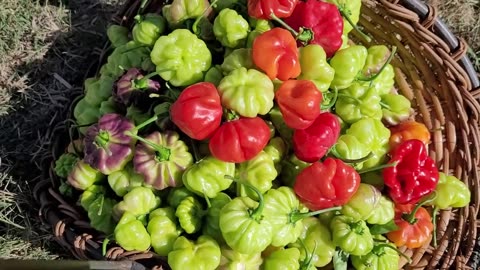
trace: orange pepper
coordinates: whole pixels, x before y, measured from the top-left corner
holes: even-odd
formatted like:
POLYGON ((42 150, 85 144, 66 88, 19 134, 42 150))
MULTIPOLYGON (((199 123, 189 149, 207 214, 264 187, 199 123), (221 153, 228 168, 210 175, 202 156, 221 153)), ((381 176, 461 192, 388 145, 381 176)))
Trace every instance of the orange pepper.
POLYGON ((412 249, 421 247, 431 239, 433 228, 434 228, 430 214, 427 210, 419 205, 415 206, 414 204, 397 204, 395 208, 395 216, 394 221, 398 228, 397 230, 386 233, 387 238, 391 241, 398 247, 405 246, 412 249))
POLYGON ((422 141, 426 145, 430 142, 431 136, 429 131, 425 125, 421 123, 414 121, 406 121, 390 128, 391 134, 389 141, 390 151, 392 151, 399 145, 403 142, 408 140, 415 139, 422 141))

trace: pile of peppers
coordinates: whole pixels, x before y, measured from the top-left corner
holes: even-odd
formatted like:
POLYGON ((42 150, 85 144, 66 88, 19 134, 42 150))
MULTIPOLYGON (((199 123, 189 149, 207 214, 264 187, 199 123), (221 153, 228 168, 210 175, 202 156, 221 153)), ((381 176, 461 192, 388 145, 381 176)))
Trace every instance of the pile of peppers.
POLYGON ((192 1, 174 0, 156 13, 138 14, 132 29, 112 24, 107 33, 111 46, 110 54, 98 75, 85 81, 85 94, 76 102, 71 143, 56 162, 55 171, 63 181, 59 191, 65 196, 77 200, 89 218, 91 227, 105 235, 104 248, 116 244, 128 251, 151 251, 165 257, 171 269, 333 269, 398 269, 401 256, 410 261, 397 247, 418 248, 436 244, 436 217, 440 211, 469 206, 471 193, 468 186, 453 174, 441 171, 429 154, 430 132, 424 124, 415 121, 411 101, 397 91, 392 63, 396 49, 379 44, 367 47, 349 42, 349 32, 356 31, 362 35, 356 24, 360 17, 361 0, 238 0, 192 1))

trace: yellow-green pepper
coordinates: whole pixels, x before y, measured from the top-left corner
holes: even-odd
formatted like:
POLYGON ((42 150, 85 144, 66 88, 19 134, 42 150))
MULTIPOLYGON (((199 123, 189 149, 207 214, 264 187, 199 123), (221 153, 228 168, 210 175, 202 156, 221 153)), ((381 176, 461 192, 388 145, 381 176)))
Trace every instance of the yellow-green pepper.
POLYGON ((335 70, 328 64, 326 54, 323 48, 320 45, 312 44, 304 47, 299 47, 299 59, 301 67, 301 73, 297 79, 305 80, 309 80, 313 81, 317 88, 322 92, 326 92, 329 88, 335 74, 335 70))
POLYGON ((175 242, 172 250, 168 255, 168 263, 172 270, 183 270, 187 269, 206 270, 215 270, 220 265, 221 251, 217 242, 209 236, 201 235, 195 242, 188 240, 185 236, 180 236, 175 242))
POLYGON ((456 177, 452 175, 447 175, 443 172, 439 172, 439 180, 437 186, 435 190, 437 195, 433 201, 428 205, 432 205, 440 209, 446 209, 451 207, 456 208, 465 207, 470 203, 471 197, 471 192, 467 185, 456 177))
POLYGON ((145 251, 150 247, 151 241, 150 235, 148 233, 142 222, 136 219, 135 215, 125 211, 115 228, 114 233, 115 240, 121 247, 127 251, 133 251, 131 250, 141 251, 145 251))
POLYGON ((179 236, 179 232, 176 227, 176 224, 167 216, 156 215, 149 219, 147 230, 150 235, 151 239, 151 244, 155 252, 156 253, 161 256, 167 256, 169 252, 173 250, 173 246, 176 240, 179 236))

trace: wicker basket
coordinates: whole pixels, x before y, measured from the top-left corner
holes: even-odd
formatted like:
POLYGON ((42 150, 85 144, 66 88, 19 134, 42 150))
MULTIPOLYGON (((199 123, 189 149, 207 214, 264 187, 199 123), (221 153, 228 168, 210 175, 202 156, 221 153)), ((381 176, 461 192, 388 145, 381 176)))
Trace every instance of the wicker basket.
MULTIPOLYGON (((472 269, 469 265, 469 260, 476 245, 479 205, 480 163, 480 131, 479 127, 480 107, 478 100, 480 96, 479 80, 471 64, 465 55, 466 45, 463 40, 458 40, 436 16, 436 10, 415 0, 364 0, 361 19, 359 23, 373 39, 371 43, 362 42, 361 36, 355 38, 365 45, 372 45, 378 43, 397 46, 398 52, 392 63, 395 67, 396 83, 399 92, 411 100, 416 112, 415 119, 423 123, 432 131, 432 141, 429 148, 429 154, 437 163, 441 170, 453 174, 464 181, 472 190, 472 200, 470 206, 460 209, 442 211, 438 217, 437 226, 438 245, 436 249, 429 245, 415 250, 402 250, 414 260, 404 269, 472 269)), ((151 252, 126 252, 118 246, 110 245, 105 258, 101 253, 102 242, 105 236, 90 227, 86 213, 72 201, 63 198, 57 191, 60 183, 53 171, 54 162, 63 152, 69 140, 66 125, 56 127, 54 135, 57 140, 53 143, 52 156, 45 161, 43 180, 36 186, 34 193, 40 205, 40 216, 45 223, 51 225, 56 241, 71 252, 78 259, 134 260, 154 269, 168 269, 164 259, 151 252)), ((140 6, 140 0, 129 0, 115 19, 115 23, 132 27, 133 18, 140 6)), ((154 0, 148 3, 144 12, 158 12, 166 1, 154 0)), ((98 66, 104 62, 102 56, 98 66)))

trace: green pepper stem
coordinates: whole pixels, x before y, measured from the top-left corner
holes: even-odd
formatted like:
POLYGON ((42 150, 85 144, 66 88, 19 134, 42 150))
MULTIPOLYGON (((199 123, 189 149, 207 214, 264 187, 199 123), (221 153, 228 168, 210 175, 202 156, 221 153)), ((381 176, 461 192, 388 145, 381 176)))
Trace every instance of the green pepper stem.
POLYGON ((290 222, 292 224, 293 224, 302 219, 320 214, 332 211, 338 211, 342 209, 342 207, 340 206, 336 206, 338 207, 335 207, 319 210, 311 212, 301 213, 297 211, 299 210, 291 212, 289 216, 290 222))
POLYGON ((207 13, 210 8, 215 6, 218 1, 219 0, 215 0, 211 3, 210 3, 208 8, 207 8, 203 11, 201 16, 197 17, 192 26, 192 29, 193 33, 197 34, 197 26, 201 19, 205 17, 207 13))
POLYGON ((391 107, 383 102, 381 100, 379 103, 381 107, 387 109, 387 110, 391 110, 391 107))
POLYGON ((169 148, 159 145, 143 138, 135 134, 130 131, 126 131, 124 134, 133 138, 134 138, 151 147, 159 154, 159 159, 160 161, 164 161, 169 160, 170 156, 171 153, 169 148))
POLYGON ((394 163, 390 163, 381 165, 366 169, 362 170, 359 170, 358 172, 360 175, 363 174, 374 171, 381 170, 386 168, 393 167, 397 166, 398 162, 392 162, 394 163))
POLYGON ((423 198, 415 207, 411 213, 402 215, 402 219, 403 219, 413 225, 414 224, 418 221, 417 220, 415 217, 416 214, 419 209, 426 204, 427 204, 435 200, 437 196, 437 195, 436 191, 433 191, 430 195, 423 198))
POLYGON ((359 235, 363 235, 364 233, 364 227, 360 224, 362 224, 362 221, 356 221, 358 222, 349 223, 350 229, 355 232, 355 233, 359 235))
POLYGON ((148 119, 135 127, 132 131, 134 132, 138 131, 144 127, 156 121, 157 119, 158 121, 158 115, 154 115, 154 116, 148 119))
POLYGON ((190 143, 192 148, 193 154, 193 158, 194 156, 195 162, 196 162, 200 160, 200 157, 198 151, 197 146, 195 142, 191 137, 190 139, 190 143))
POLYGON ((351 19, 349 15, 345 10, 345 7, 340 6, 342 5, 337 5, 340 13, 347 21, 357 33, 359 33, 361 37, 367 41, 369 43, 372 41, 371 38, 362 31, 359 28, 351 19))
POLYGON ((281 19, 277 17, 274 13, 270 13, 270 18, 278 23, 284 28, 292 33, 296 40, 298 40, 304 44, 308 44, 312 39, 313 41, 314 34, 312 30, 307 28, 301 28, 300 32, 299 32, 295 30, 287 24, 281 19))
POLYGON ((95 137, 95 143, 101 148, 105 148, 109 141, 110 137, 108 132, 103 130, 100 130, 98 134, 95 137))
POLYGON ((110 240, 109 240, 107 236, 103 241, 102 244, 102 255, 105 256, 106 254, 106 252, 107 246, 110 240))
POLYGON ((395 54, 397 50, 397 48, 398 47, 394 46, 392 47, 392 51, 387 60, 382 66, 379 71, 375 74, 371 76, 368 77, 358 76, 356 79, 360 81, 367 81, 371 82, 377 78, 381 73, 390 63, 392 61, 395 54))
POLYGON ((236 183, 244 185, 249 188, 253 190, 257 195, 259 199, 258 202, 258 206, 251 212, 250 217, 257 221, 261 219, 264 207, 264 199, 262 193, 255 187, 249 183, 244 181, 240 181, 229 175, 225 175, 224 178, 231 180, 236 183))
POLYGON ((355 97, 348 95, 340 93, 339 92, 338 97, 341 97, 353 100, 354 101, 358 104, 362 104, 363 102, 363 101, 355 97))
MULTIPOLYGON (((374 156, 373 152, 369 152, 367 155, 361 158, 355 159, 347 159, 336 156, 339 159, 346 163, 351 164, 356 163, 360 163, 364 162, 374 156)), ((333 150, 332 153, 333 155, 337 155, 339 153, 335 150, 333 150)))
POLYGON ((153 72, 139 79, 133 79, 132 81, 132 85, 134 89, 140 89, 138 90, 149 89, 148 80, 154 76, 158 75, 160 71, 158 72, 153 72))
POLYGON ((408 256, 396 248, 392 246, 391 245, 386 243, 382 243, 375 246, 375 249, 388 248, 392 249, 397 252, 400 256, 404 257, 408 262, 410 264, 412 261, 412 259, 408 256))
POLYGON ((327 110, 333 107, 335 104, 338 98, 338 88, 336 87, 332 90, 334 90, 334 95, 333 97, 328 104, 324 105, 322 103, 321 107, 321 110, 327 110))
MULTIPOLYGON (((205 190, 206 189, 201 190, 203 191, 203 195, 205 200, 207 204, 207 207, 210 208, 211 208, 211 203, 208 196, 206 195, 205 190)), ((206 212, 208 212, 207 210, 206 212)))
POLYGON ((145 8, 147 3, 148 3, 149 0, 142 0, 141 3, 140 7, 137 14, 138 14, 138 15, 142 13, 145 8))
POLYGON ((433 229, 433 245, 435 249, 437 246, 437 232, 436 234, 437 226, 437 215, 439 211, 439 209, 436 205, 433 209, 432 217, 433 229))
POLYGON ((314 241, 314 247, 312 252, 309 252, 309 251, 304 242, 300 237, 299 240, 300 244, 304 250, 305 254, 306 254, 305 259, 305 260, 301 262, 301 264, 299 270, 306 270, 310 269, 313 261, 314 255, 318 246, 317 245, 317 241, 314 241))

